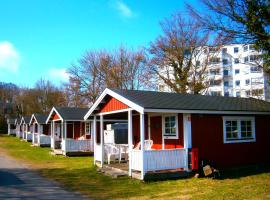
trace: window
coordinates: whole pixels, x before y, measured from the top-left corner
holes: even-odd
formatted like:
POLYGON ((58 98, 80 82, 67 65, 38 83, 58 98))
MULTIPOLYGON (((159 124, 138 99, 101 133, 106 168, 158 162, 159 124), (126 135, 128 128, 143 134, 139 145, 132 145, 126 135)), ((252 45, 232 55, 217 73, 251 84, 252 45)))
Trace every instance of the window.
POLYGON ((229 97, 230 95, 230 93, 229 92, 225 92, 224 95, 224 96, 229 97))
POLYGON ((235 64, 239 64, 239 58, 235 58, 234 61, 235 64))
POLYGON ((85 124, 85 135, 90 135, 90 124, 91 123, 87 122, 85 124))
POLYGON ((250 68, 250 72, 253 73, 260 73, 262 70, 260 66, 251 66, 250 68))
POLYGON ((235 69, 235 74, 239 74, 240 72, 240 70, 239 69, 235 69))
POLYGON ((220 69, 210 69, 209 71, 210 75, 219 75, 220 73, 220 69))
POLYGON ((222 53, 227 53, 227 48, 223 48, 222 51, 222 53))
POLYGON ((224 81, 224 86, 227 87, 229 86, 229 82, 228 81, 224 81))
POLYGON ((228 60, 227 59, 223 59, 223 61, 222 59, 223 65, 227 65, 228 64, 228 60))
POLYGON ((200 61, 196 61, 196 66, 200 66, 200 61))
POLYGON ((249 85, 250 83, 250 79, 246 79, 245 81, 246 85, 249 85))
POLYGON ((221 82, 221 80, 210 80, 210 83, 209 81, 210 86, 220 86, 221 82))
POLYGON ((264 94, 264 90, 262 89, 255 89, 253 90, 252 91, 252 96, 262 96, 264 94))
POLYGON ((246 97, 250 97, 251 92, 249 91, 251 90, 248 90, 244 93, 246 93, 246 97))
POLYGON ((178 119, 177 115, 170 115, 168 116, 163 116, 163 126, 164 128, 163 135, 165 139, 178 139, 178 119))
POLYGON ((244 52, 248 51, 248 45, 245 45, 244 48, 244 52))
POLYGON ((249 50, 255 50, 254 45, 249 45, 249 50))
POLYGON ((236 93, 236 97, 241 97, 241 95, 240 91, 237 91, 236 93))
POLYGON ((211 57, 213 58, 210 58, 210 63, 213 64, 219 64, 220 62, 220 58, 215 57, 211 57))
POLYGON ((238 47, 234 47, 234 53, 238 53, 239 52, 239 48, 238 47))
POLYGON ((255 122, 254 117, 232 117, 228 116, 224 117, 223 118, 224 138, 224 143, 228 143, 247 142, 254 142, 255 140, 255 122))
POLYGON ((229 75, 229 71, 228 70, 224 70, 223 72, 224 76, 228 76, 229 75))
POLYGON ((250 62, 251 62, 259 60, 259 56, 257 55, 250 55, 250 56, 249 60, 250 58, 250 62))
POLYGON ((219 91, 211 91, 210 95, 213 96, 221 96, 221 92, 219 91))
POLYGON ((235 83, 236 86, 240 86, 240 80, 236 80, 235 83))
POLYGON ((249 59, 247 55, 245 58, 244 56, 244 61, 245 63, 249 61, 249 59))

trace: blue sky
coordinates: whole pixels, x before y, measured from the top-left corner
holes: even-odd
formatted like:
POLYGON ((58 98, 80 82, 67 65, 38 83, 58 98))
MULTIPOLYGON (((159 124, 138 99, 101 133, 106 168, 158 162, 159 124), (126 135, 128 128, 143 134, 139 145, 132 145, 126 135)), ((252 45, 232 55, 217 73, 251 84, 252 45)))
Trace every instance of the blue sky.
MULTIPOLYGON (((97 49, 114 49, 121 45, 125 45, 134 48, 143 46, 147 46, 161 33, 159 22, 173 13, 179 11, 186 14, 184 1, 173 0, 102 0, 0 0, 0 81, 7 82, 12 82, 21 86, 32 87, 37 80, 41 78, 48 79, 58 85, 67 80, 68 77, 65 70, 81 56, 86 50, 97 49)), ((195 0, 188 2, 194 5, 199 5, 195 0)))

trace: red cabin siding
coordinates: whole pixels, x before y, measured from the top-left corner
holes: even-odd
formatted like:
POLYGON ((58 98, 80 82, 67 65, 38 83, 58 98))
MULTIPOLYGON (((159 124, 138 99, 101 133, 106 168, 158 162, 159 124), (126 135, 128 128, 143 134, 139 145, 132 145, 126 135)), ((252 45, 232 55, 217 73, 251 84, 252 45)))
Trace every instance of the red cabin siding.
POLYGON ((192 114, 192 147, 198 148, 199 159, 207 159, 211 161, 218 167, 228 167, 240 165, 250 164, 264 162, 270 162, 270 152, 269 145, 270 137, 269 130, 266 125, 270 123, 270 116, 260 116, 255 118, 256 136, 256 142, 236 143, 230 143, 224 144, 223 139, 223 120, 221 115, 198 115, 192 114))
POLYGON ((101 113, 113 111, 125 109, 130 108, 127 105, 116 99, 111 97, 101 109, 100 111, 101 113))
POLYGON ((55 113, 53 116, 53 120, 57 120, 61 118, 55 113))

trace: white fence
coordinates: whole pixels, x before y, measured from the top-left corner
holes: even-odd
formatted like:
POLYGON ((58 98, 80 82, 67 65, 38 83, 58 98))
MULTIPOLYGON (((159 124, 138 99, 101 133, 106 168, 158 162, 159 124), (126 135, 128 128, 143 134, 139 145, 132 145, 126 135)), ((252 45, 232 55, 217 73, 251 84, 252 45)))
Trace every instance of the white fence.
POLYGON ((101 145, 98 145, 98 143, 95 147, 94 153, 94 157, 95 161, 101 161, 102 159, 102 155, 101 151, 102 151, 101 145))
POLYGON ((9 134, 12 135, 16 135, 16 129, 9 129, 9 134))
MULTIPOLYGON (((150 171, 167 170, 181 168, 186 168, 188 167, 187 158, 187 149, 168 149, 164 150, 145 150, 144 153, 144 164, 145 172, 150 171)), ((135 170, 141 171, 142 165, 142 159, 141 157, 142 155, 140 150, 132 150, 132 169, 135 170)))
POLYGON ((50 145, 51 143, 51 136, 46 135, 43 134, 39 135, 40 142, 39 140, 40 144, 41 145, 50 145))
POLYGON ((62 150, 66 152, 70 152, 85 151, 93 151, 93 149, 91 139, 79 140, 71 139, 67 139, 62 141, 62 150))
POLYGON ((32 141, 32 137, 33 137, 31 132, 27 132, 26 135, 26 140, 28 141, 32 141))

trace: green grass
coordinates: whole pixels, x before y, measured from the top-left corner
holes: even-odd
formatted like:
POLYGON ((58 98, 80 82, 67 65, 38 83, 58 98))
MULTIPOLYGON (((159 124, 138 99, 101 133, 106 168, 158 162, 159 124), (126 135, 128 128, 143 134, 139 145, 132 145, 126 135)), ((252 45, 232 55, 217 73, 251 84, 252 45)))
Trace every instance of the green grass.
POLYGON ((71 190, 79 191, 87 195, 93 199, 166 199, 270 199, 270 171, 269 167, 265 168, 253 168, 228 171, 223 175, 227 178, 220 180, 216 180, 209 178, 191 178, 174 180, 151 182, 146 183, 126 177, 115 179, 99 174, 93 164, 93 157, 74 157, 52 156, 49 154, 50 148, 30 147, 30 143, 20 141, 18 138, 0 135, 0 151, 4 151, 11 156, 24 162, 39 170, 42 175, 60 182, 63 185, 71 190))

